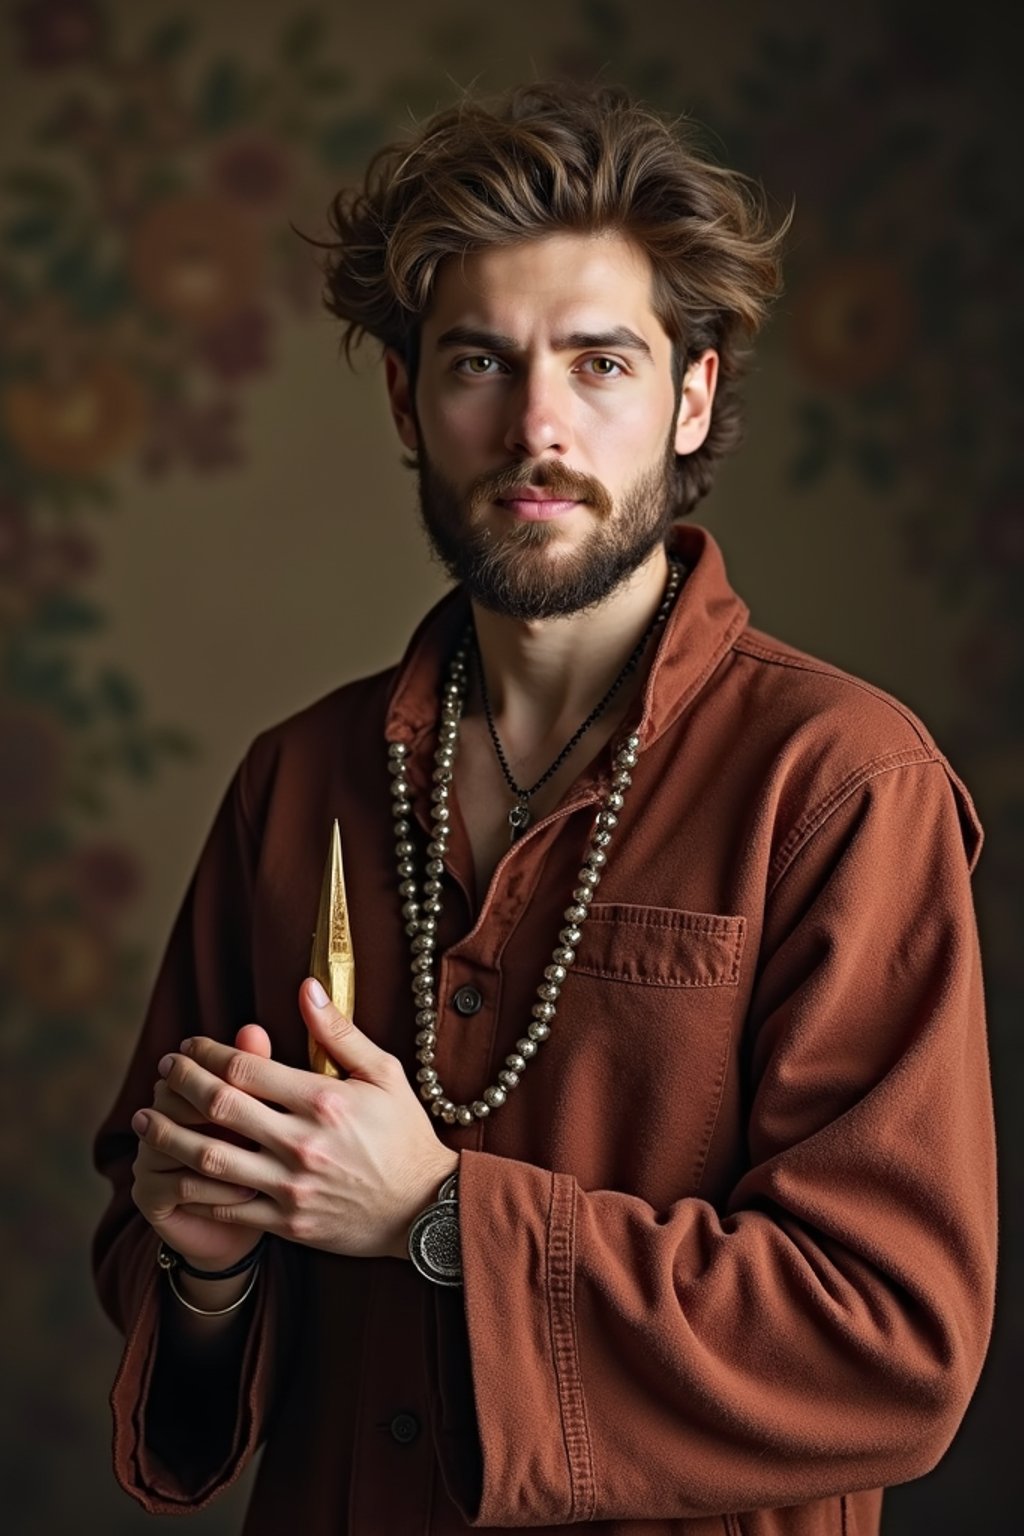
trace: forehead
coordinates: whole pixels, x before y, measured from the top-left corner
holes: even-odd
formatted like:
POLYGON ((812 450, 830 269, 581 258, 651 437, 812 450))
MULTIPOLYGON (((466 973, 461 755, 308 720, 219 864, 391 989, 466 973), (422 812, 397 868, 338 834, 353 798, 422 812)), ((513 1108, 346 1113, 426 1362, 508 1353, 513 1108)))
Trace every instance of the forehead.
POLYGON ((430 306, 422 324, 425 341, 455 323, 476 323, 526 341, 530 336, 569 329, 603 330, 618 325, 631 325, 654 347, 660 337, 668 347, 668 339, 654 311, 652 269, 646 253, 623 236, 611 232, 599 234, 564 233, 444 258, 439 267, 430 306))

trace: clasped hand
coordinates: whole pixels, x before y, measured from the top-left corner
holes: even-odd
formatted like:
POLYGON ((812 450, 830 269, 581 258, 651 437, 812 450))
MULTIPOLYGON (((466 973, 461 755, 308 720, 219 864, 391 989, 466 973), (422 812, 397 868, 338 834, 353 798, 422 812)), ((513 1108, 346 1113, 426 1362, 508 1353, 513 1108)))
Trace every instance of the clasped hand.
POLYGON ((341 1255, 404 1257, 407 1227, 458 1165, 458 1154, 442 1145, 398 1058, 380 1048, 328 1002, 318 1007, 319 985, 307 979, 299 992, 300 1010, 311 1033, 350 1077, 334 1079, 269 1060, 269 1040, 256 1026, 247 1026, 236 1038, 253 1042, 249 1049, 234 1048, 204 1036, 182 1042, 181 1051, 162 1058, 153 1108, 140 1111, 131 1122, 140 1139, 132 1198, 163 1238, 201 1267, 226 1267, 251 1249, 262 1232, 341 1255), (220 1130, 255 1146, 238 1145, 220 1130))

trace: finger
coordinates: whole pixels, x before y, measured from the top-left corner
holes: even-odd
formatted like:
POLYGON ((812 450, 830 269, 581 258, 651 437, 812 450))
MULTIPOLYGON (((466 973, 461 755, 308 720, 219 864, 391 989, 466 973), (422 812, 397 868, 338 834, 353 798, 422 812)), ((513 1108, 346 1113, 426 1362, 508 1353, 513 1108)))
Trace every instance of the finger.
POLYGON ((397 1058, 377 1045, 331 1002, 320 983, 315 978, 306 978, 299 992, 300 1010, 309 1031, 337 1064, 352 1075, 385 1086, 394 1081, 397 1058))
POLYGON ((215 1137, 205 1136, 181 1125, 153 1110, 148 1110, 135 1115, 131 1127, 148 1148, 210 1179, 272 1193, 282 1178, 280 1166, 264 1153, 251 1151, 215 1137))
POLYGON ((256 1024, 248 1024, 239 1029, 235 1037, 235 1044, 238 1049, 260 1057, 264 1059, 270 1059, 272 1055, 272 1048, 269 1035, 265 1029, 256 1024))
POLYGON ((207 1205, 198 1203, 181 1205, 177 1208, 182 1214, 200 1216, 223 1225, 253 1228, 280 1236, 288 1235, 280 1207, 272 1199, 258 1195, 248 1202, 207 1205))
POLYGON ((184 1058, 196 1062, 199 1066, 250 1097, 291 1110, 299 1109, 308 1103, 312 1091, 323 1085, 323 1079, 316 1074, 295 1068, 225 1044, 207 1037, 199 1036, 181 1043, 181 1053, 184 1058))
POLYGON ((179 1094, 163 1079, 159 1079, 154 1089, 153 1107, 178 1123, 183 1125, 195 1127, 207 1123, 201 1111, 179 1094))
MULTIPOLYGON (((213 1128, 238 1135, 278 1151, 283 1150, 286 1127, 284 1123, 292 1118, 231 1084, 188 1056, 173 1054, 161 1061, 161 1069, 167 1066, 166 1081, 173 1092, 188 1101, 213 1128)), ((260 1059, 244 1052, 233 1052, 233 1062, 239 1064, 265 1065, 260 1059)), ((232 1069, 236 1074, 239 1069, 236 1064, 232 1069)))
POLYGON ((181 1208, 185 1208, 194 1213, 210 1214, 208 1207, 249 1203, 258 1196, 253 1189, 204 1177, 177 1164, 174 1169, 156 1174, 143 1193, 148 1212, 154 1219, 165 1219, 181 1208))

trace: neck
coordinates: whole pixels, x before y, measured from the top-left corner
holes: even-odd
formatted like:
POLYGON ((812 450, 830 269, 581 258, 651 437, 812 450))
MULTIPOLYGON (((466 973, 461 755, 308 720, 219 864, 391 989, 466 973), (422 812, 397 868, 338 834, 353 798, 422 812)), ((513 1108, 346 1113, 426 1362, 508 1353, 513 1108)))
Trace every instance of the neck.
MULTIPOLYGON (((493 715, 506 749, 518 757, 533 759, 552 744, 563 745, 611 685, 651 621, 663 596, 669 564, 662 546, 600 606, 588 612, 562 618, 528 622, 511 619, 474 605, 474 616, 493 715)), ((613 701, 614 714, 622 714, 646 676, 646 657, 613 701)), ((475 678, 467 702, 466 714, 483 713, 475 678)))

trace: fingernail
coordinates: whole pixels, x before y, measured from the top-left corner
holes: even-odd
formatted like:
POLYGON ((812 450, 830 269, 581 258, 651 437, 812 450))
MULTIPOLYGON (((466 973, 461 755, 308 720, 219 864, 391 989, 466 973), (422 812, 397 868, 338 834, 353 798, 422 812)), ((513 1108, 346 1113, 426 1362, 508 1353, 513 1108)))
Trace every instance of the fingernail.
POLYGON ((308 994, 314 1005, 318 1008, 322 1008, 328 1005, 329 999, 321 983, 317 980, 313 979, 310 984, 308 990, 308 994))
POLYGON ((173 1056, 169 1054, 162 1057, 158 1064, 158 1071, 161 1077, 166 1077, 171 1069, 173 1062, 173 1056))
POLYGON ((190 1038, 186 1038, 180 1042, 179 1050, 183 1053, 187 1054, 191 1054, 193 1044, 193 1040, 190 1038))
POLYGON ((143 1135, 147 1131, 149 1124, 149 1117, 144 1111, 139 1111, 134 1116, 131 1123, 134 1131, 139 1135, 143 1135))

